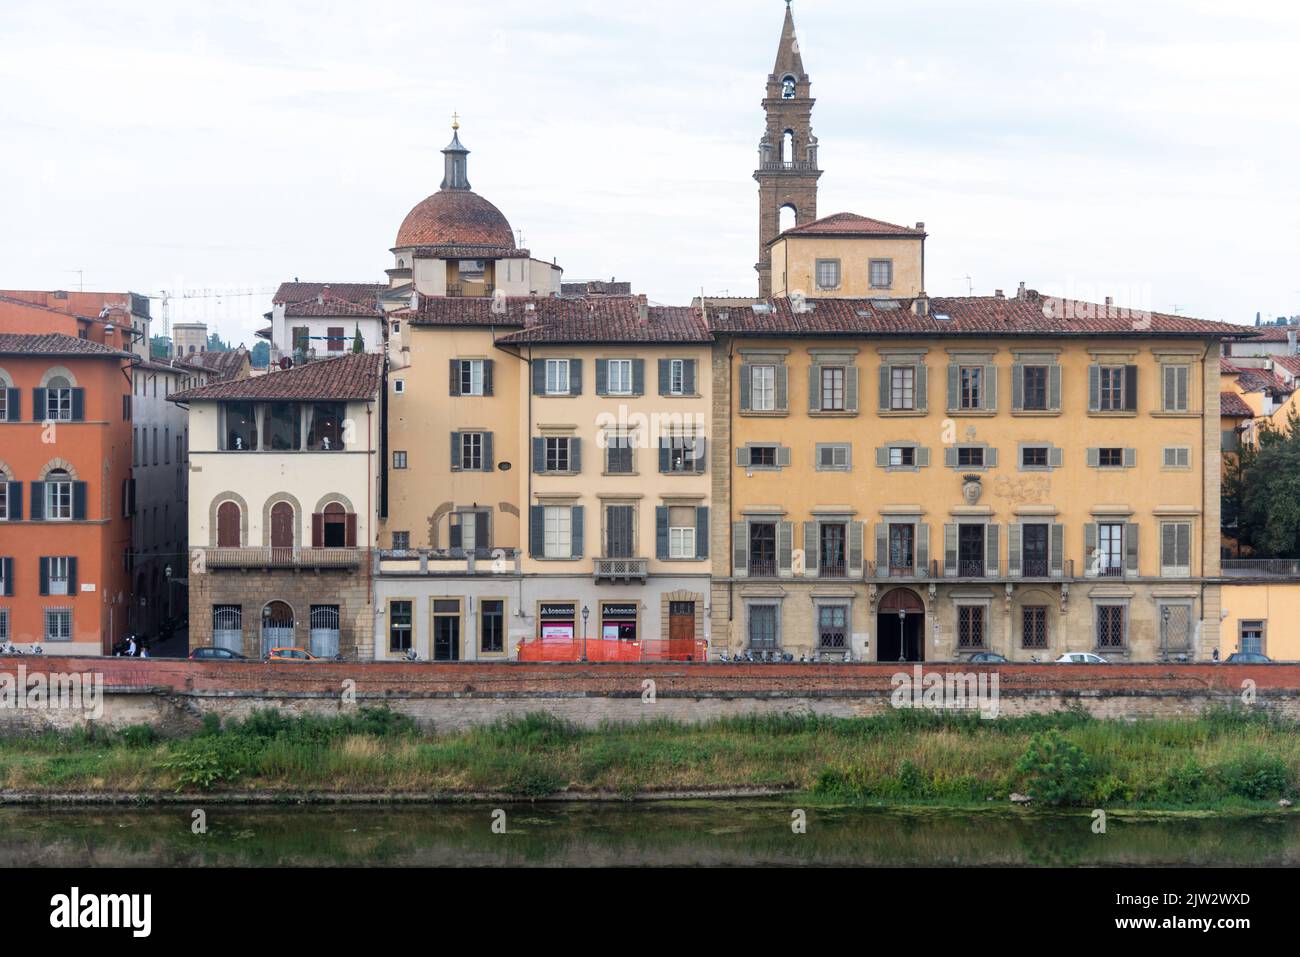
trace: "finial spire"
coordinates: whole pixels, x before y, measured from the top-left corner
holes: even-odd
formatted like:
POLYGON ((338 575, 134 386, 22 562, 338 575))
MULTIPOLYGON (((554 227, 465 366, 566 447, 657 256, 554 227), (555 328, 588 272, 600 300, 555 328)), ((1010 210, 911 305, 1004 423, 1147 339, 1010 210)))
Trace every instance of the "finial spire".
POLYGON ((467 177, 467 157, 470 151, 461 144, 458 133, 460 126, 458 113, 454 113, 452 126, 453 130, 453 139, 442 152, 445 158, 445 175, 440 188, 446 190, 471 190, 467 177))
POLYGON ((453 131, 458 131, 460 127, 459 120, 459 115, 457 112, 453 112, 453 118, 452 127, 453 131))

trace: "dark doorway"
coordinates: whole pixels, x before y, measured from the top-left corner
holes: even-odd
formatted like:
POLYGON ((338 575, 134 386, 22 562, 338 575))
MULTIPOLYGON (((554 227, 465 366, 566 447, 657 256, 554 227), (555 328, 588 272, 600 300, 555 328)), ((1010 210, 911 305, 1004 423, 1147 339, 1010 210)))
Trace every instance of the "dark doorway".
POLYGON ((881 662, 924 662, 924 606, 918 595, 909 589, 896 589, 886 594, 879 603, 877 614, 877 660, 881 662))

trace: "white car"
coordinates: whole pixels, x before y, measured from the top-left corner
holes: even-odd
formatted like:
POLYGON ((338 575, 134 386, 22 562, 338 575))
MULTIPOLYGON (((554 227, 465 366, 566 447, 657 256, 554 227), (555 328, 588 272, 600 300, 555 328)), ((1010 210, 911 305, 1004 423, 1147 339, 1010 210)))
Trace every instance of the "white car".
POLYGON ((1057 663, 1108 664, 1108 660, 1094 653, 1080 652, 1064 653, 1056 662, 1057 663))

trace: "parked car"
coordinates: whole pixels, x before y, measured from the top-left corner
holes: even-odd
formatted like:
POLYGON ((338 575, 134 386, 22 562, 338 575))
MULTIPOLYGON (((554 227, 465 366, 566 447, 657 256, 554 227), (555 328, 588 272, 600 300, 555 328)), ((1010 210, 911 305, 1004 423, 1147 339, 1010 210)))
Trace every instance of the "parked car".
POLYGON ((210 647, 200 647, 191 651, 188 657, 193 660, 247 660, 246 656, 224 648, 210 647))
POLYGON ((969 663, 982 664, 987 664, 1008 663, 1008 659, 999 654, 991 652, 979 652, 971 656, 967 659, 969 663))
POLYGON ((310 654, 307 650, 300 648, 272 648, 264 660, 268 662, 289 662, 298 663, 324 660, 310 654))
POLYGON ((1226 658, 1226 663, 1235 663, 1256 664, 1271 663, 1272 659, 1262 653, 1252 652, 1237 652, 1230 655, 1226 658))
POLYGON ((1107 659, 1094 653, 1082 652, 1072 652, 1063 654, 1055 663, 1101 664, 1108 664, 1107 659))

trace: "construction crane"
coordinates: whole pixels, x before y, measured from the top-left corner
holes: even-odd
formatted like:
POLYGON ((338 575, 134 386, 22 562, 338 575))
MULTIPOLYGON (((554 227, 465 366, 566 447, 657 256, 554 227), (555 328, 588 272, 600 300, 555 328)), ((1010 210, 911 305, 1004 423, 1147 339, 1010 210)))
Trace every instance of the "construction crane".
POLYGON ((150 300, 160 300, 164 331, 164 335, 170 337, 170 305, 171 301, 206 300, 218 300, 269 296, 277 292, 275 288, 264 289, 250 288, 203 288, 174 291, 163 290, 149 295, 150 300))

